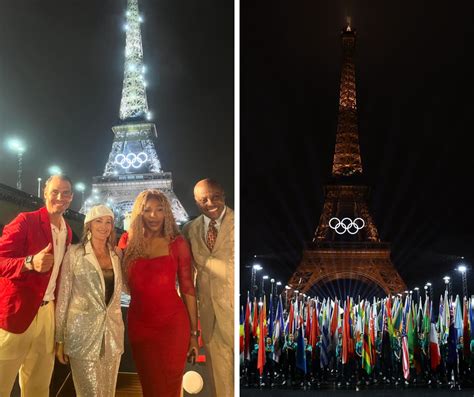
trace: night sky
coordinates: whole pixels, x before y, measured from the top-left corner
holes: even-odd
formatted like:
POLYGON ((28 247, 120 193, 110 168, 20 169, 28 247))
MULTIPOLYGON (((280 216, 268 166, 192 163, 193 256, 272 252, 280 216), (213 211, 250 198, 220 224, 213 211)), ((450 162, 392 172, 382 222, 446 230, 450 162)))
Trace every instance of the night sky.
MULTIPOLYGON (((263 2, 241 1, 241 129, 240 133, 241 251, 241 291, 246 297, 250 276, 250 266, 257 261, 265 268, 259 275, 267 274, 285 284, 300 262, 304 243, 311 241, 318 224, 324 200, 322 187, 330 179, 337 122, 341 54, 340 33, 349 14, 352 18, 352 27, 357 30, 356 63, 359 137, 365 178, 373 189, 370 208, 382 240, 392 244, 392 261, 409 288, 421 287, 429 280, 433 283, 436 303, 444 286, 441 277, 447 274, 453 277, 453 291, 461 293, 461 276, 453 270, 464 255, 466 263, 474 266, 474 212, 472 195, 474 80, 472 63, 474 2, 468 0, 454 3, 425 1, 335 1, 263 2)), ((474 275, 471 270, 469 292, 474 294, 474 275)))
MULTIPOLYGON (((15 136, 24 140, 27 146, 24 156, 23 190, 36 194, 38 177, 46 178, 49 165, 58 164, 75 182, 81 181, 88 185, 87 196, 93 176, 102 174, 113 140, 112 126, 117 124, 122 86, 125 39, 124 25, 126 0, 18 0, 12 1, 0 0, 0 182, 16 187, 16 157, 5 148, 6 138, 15 136)), ((139 7, 144 19, 142 34, 148 86, 147 90, 148 104, 158 131, 157 151, 163 170, 173 172, 174 191, 190 215, 198 213, 191 193, 196 180, 210 176, 220 181, 226 190, 228 202, 233 206, 234 174, 234 11, 232 2, 205 0, 199 2, 140 0, 139 7)), ((71 207, 77 210, 80 204, 80 192, 71 207)))

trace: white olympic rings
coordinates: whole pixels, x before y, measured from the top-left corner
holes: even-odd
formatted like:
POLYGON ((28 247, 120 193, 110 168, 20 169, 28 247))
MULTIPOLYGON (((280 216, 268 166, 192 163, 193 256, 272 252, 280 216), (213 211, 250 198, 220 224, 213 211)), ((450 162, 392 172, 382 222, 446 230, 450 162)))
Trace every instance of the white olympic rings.
POLYGON ((353 220, 350 218, 346 217, 341 220, 336 217, 332 217, 329 222, 329 226, 339 234, 341 235, 346 232, 352 235, 356 234, 360 229, 364 228, 366 222, 361 218, 356 218, 353 220))
POLYGON ((136 155, 135 153, 128 153, 125 157, 125 155, 121 153, 116 156, 115 159, 115 163, 119 165, 124 169, 128 169, 132 167, 136 169, 140 168, 148 159, 148 157, 146 153, 145 152, 141 152, 136 155))

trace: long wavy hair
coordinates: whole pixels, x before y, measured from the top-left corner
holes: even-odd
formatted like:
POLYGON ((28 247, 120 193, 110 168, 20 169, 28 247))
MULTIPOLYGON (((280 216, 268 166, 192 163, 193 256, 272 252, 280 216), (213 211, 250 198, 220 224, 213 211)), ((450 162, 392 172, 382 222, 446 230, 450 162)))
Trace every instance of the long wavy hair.
POLYGON ((128 274, 130 267, 134 260, 140 257, 147 257, 146 251, 145 234, 145 226, 143 220, 143 211, 148 200, 155 199, 163 206, 164 214, 164 219, 162 233, 162 237, 167 238, 172 242, 180 233, 171 209, 170 203, 166 197, 161 191, 154 189, 148 189, 140 193, 137 197, 133 205, 132 210, 126 250, 123 263, 125 277, 128 278, 128 274))

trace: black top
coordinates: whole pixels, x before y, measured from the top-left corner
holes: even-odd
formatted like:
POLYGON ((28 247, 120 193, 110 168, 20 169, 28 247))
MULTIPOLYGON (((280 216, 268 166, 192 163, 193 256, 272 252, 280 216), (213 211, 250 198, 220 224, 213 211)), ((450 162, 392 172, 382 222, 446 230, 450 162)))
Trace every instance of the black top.
POLYGON ((105 301, 106 305, 108 305, 113 294, 114 290, 114 273, 113 269, 102 269, 104 278, 105 286, 105 301))

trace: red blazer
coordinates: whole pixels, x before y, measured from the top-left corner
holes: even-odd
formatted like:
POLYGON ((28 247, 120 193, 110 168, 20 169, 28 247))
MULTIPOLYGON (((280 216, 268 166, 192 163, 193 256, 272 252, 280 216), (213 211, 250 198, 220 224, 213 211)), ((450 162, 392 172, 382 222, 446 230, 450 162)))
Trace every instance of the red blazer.
MULTIPOLYGON (((0 238, 0 328, 13 333, 24 333, 29 326, 37 313, 44 296, 51 275, 51 271, 43 273, 32 271, 21 272, 26 256, 36 254, 52 242, 52 235, 48 211, 44 207, 36 211, 20 213, 10 224, 6 225, 0 238)), ((72 234, 70 227, 66 224, 68 233, 66 245, 71 244, 72 234)))

